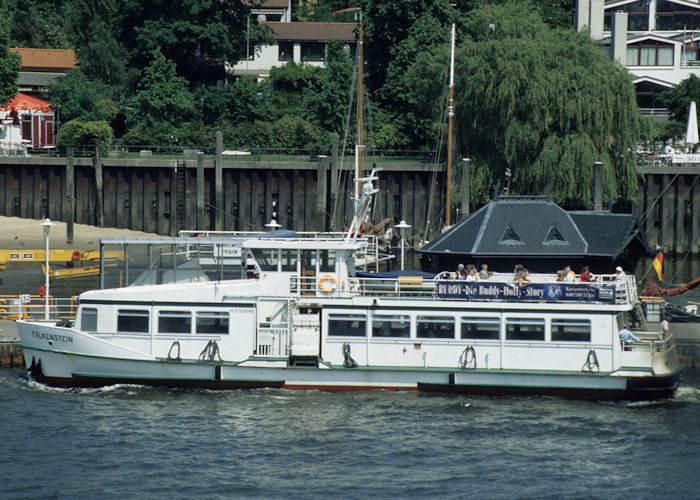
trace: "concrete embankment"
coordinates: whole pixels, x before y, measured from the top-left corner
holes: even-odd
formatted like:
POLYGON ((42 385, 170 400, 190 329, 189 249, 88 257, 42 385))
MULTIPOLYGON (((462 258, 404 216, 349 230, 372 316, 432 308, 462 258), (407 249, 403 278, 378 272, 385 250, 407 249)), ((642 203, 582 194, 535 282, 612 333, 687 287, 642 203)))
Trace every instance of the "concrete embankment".
POLYGON ((23 355, 22 350, 19 344, 19 338, 16 325, 14 321, 4 320, 0 320, 0 368, 19 368, 24 366, 23 361, 23 355))

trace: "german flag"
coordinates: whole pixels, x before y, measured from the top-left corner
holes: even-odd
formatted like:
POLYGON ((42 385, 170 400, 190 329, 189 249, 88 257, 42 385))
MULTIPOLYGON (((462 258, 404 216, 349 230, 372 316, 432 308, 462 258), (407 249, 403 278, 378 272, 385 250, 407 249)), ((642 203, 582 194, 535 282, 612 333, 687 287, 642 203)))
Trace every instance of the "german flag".
POLYGON ((661 281, 663 280, 663 252, 659 251, 652 263, 652 265, 655 270, 657 274, 658 280, 661 281))

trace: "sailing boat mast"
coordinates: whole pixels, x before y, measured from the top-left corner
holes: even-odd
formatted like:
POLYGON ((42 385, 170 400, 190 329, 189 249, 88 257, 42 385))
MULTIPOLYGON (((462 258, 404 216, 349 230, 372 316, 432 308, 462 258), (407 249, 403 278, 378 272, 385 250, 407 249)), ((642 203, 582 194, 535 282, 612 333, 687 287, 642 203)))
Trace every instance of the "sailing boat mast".
MULTIPOLYGON (((355 178, 358 179, 362 178, 362 168, 363 132, 363 44, 363 26, 362 11, 358 9, 359 23, 358 61, 358 86, 357 125, 356 162, 356 169, 355 178)), ((360 199, 361 191, 361 187, 359 181, 356 185, 356 197, 360 199)))
POLYGON ((454 59, 455 37, 455 25, 453 22, 451 30, 451 41, 450 64, 448 112, 448 131, 447 154, 446 187, 446 213, 445 222, 447 228, 451 225, 451 187, 452 147, 453 124, 454 108, 453 98, 454 78, 454 59))

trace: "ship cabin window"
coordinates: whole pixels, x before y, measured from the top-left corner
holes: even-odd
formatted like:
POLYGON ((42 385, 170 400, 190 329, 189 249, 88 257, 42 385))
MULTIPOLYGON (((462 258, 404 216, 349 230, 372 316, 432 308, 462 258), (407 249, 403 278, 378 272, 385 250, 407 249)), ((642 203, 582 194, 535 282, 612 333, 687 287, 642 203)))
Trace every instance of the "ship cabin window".
POLYGON ((417 316, 417 338, 445 338, 454 339, 455 335, 455 323, 454 319, 450 317, 430 316, 417 316))
POLYGON ((552 341, 591 342, 591 320, 586 320, 553 319, 551 323, 551 333, 552 341))
POLYGON ((97 332, 97 308, 82 308, 80 323, 82 331, 91 332, 97 332))
POLYGON ((252 251, 253 255, 261 270, 262 271, 278 271, 278 263, 279 257, 277 249, 253 249, 252 251))
POLYGON ((298 253, 296 249, 292 250, 281 250, 281 271, 286 272, 296 272, 297 270, 298 253))
POLYGON ((410 318, 409 316, 374 316, 372 320, 372 337, 409 338, 411 325, 410 318))
POLYGON ((192 316, 190 312, 186 311, 160 311, 158 318, 158 333, 185 333, 190 334, 192 331, 192 316))
POLYGON ((500 339, 500 318, 478 317, 465 317, 461 319, 461 339, 477 339, 481 340, 500 339))
POLYGON ((364 315, 342 314, 330 314, 328 321, 328 336, 366 337, 366 318, 364 315))
POLYGON ((336 258, 334 250, 321 250, 319 253, 319 272, 335 272, 335 264, 336 258))
POLYGON ((545 341, 545 323, 544 319, 528 318, 511 318, 506 320, 506 339, 508 340, 545 341))
POLYGON ((117 316, 117 331, 125 333, 149 333, 149 312, 145 310, 119 310, 117 316))
POLYGON ((198 312, 196 315, 196 333, 201 334, 229 334, 229 314, 226 312, 198 312))

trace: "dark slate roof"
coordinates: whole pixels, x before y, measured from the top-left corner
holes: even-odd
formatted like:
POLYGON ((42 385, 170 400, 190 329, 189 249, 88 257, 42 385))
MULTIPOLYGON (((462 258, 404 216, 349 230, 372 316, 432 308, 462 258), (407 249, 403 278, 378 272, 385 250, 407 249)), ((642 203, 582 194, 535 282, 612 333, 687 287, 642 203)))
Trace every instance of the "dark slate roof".
POLYGON ((639 229, 635 215, 595 211, 583 211, 567 212, 547 198, 511 198, 492 201, 420 249, 420 253, 481 256, 532 256, 578 256, 591 255, 617 257, 635 237, 646 247, 646 239, 639 229))
POLYGON ((269 26, 273 31, 274 38, 279 41, 328 41, 334 39, 348 42, 355 41, 356 37, 355 33, 356 23, 303 22, 266 22, 261 24, 269 26))
POLYGON ((630 242, 635 238, 639 240, 641 245, 651 253, 645 236, 640 228, 636 214, 617 214, 608 212, 592 211, 569 211, 570 215, 589 244, 588 255, 609 255, 616 257, 621 254, 630 242))

